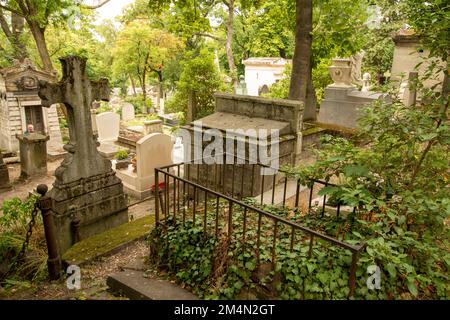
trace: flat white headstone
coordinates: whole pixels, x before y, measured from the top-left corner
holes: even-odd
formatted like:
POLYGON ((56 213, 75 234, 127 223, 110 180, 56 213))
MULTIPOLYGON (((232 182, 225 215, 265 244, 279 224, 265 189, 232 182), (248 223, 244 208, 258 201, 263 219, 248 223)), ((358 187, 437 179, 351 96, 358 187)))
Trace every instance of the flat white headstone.
POLYGON ((153 133, 142 138, 138 141, 136 146, 137 156, 137 174, 139 178, 151 176, 152 178, 154 175, 154 168, 169 165, 173 163, 172 158, 172 154, 173 144, 171 136, 160 133, 153 133))
POLYGON ((98 133, 98 139, 100 142, 105 141, 115 141, 118 139, 120 127, 120 117, 118 114, 111 112, 104 112, 96 116, 96 120, 98 133))
POLYGON ((133 105, 129 103, 125 103, 122 107, 122 119, 123 121, 127 121, 135 119, 135 110, 133 105))

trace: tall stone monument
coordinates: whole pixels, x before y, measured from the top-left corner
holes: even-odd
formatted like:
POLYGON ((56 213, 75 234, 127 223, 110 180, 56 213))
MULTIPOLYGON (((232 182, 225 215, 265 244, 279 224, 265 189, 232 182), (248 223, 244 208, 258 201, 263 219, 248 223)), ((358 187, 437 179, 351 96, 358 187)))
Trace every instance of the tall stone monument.
POLYGON ((86 71, 86 59, 74 56, 70 56, 61 59, 63 75, 62 80, 58 83, 40 82, 39 95, 44 106, 48 107, 55 103, 63 103, 67 108, 67 112, 70 140, 64 148, 68 153, 61 165, 55 172, 56 180, 50 193, 60 252, 62 254, 77 241, 124 223, 128 221, 127 198, 123 191, 123 186, 121 181, 115 174, 111 167, 111 162, 100 154, 97 150, 98 143, 93 133, 91 117, 91 106, 93 101, 98 100, 109 101, 109 89, 107 80, 93 82, 89 80, 86 71))
POLYGON ((357 124, 362 114, 361 108, 374 101, 380 99, 386 99, 387 97, 381 93, 373 92, 368 90, 363 91, 359 91, 356 86, 352 83, 352 71, 353 69, 351 59, 339 59, 333 59, 333 64, 329 69, 331 78, 333 79, 334 83, 326 87, 324 98, 321 103, 319 115, 317 121, 323 126, 327 126, 337 130, 346 129, 353 130, 357 128, 357 124))

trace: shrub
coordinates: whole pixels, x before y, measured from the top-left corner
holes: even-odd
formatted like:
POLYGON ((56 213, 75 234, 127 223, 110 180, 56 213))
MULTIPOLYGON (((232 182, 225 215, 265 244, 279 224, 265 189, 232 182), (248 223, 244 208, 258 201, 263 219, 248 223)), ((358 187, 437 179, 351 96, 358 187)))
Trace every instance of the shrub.
POLYGON ((182 67, 182 71, 177 86, 177 90, 173 96, 166 101, 165 108, 167 113, 187 112, 189 94, 193 93, 196 107, 194 111, 194 118, 197 119, 213 113, 215 104, 214 95, 215 91, 226 91, 227 87, 223 82, 214 62, 214 55, 206 49, 202 49, 199 54, 190 51, 186 56, 186 60, 181 63, 182 67))
POLYGON ((105 101, 101 101, 100 103, 100 107, 98 108, 97 109, 97 113, 110 112, 114 111, 113 110, 111 106, 106 102, 105 101))
MULTIPOLYGON (((142 94, 140 94, 136 96, 129 96, 125 98, 125 101, 131 103, 135 108, 135 113, 138 114, 142 114, 144 107, 144 99, 142 94)), ((146 107, 147 105, 147 110, 148 110, 153 107, 153 105, 152 101, 148 96, 145 103, 146 107)))
POLYGON ((120 149, 117 153, 116 152, 115 159, 120 160, 124 160, 128 158, 129 156, 128 152, 126 150, 122 149, 121 151, 120 149))
POLYGON ((36 216, 36 221, 24 261, 19 264, 14 264, 18 253, 19 253, 25 240, 32 214, 37 198, 33 196, 23 201, 18 198, 4 201, 2 205, 3 214, 0 218, 0 285, 5 281, 11 286, 14 283, 29 280, 41 280, 46 274, 46 266, 47 256, 45 240, 40 212, 36 216), (8 279, 4 279, 7 275, 8 279))
POLYGON ((157 113, 150 113, 152 114, 148 114, 145 118, 145 120, 159 120, 159 117, 157 113))

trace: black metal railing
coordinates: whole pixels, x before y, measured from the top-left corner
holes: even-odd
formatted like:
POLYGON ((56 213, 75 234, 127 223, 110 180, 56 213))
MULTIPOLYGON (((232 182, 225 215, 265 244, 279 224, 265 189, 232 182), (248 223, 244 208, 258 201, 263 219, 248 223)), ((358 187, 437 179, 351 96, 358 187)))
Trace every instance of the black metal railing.
MULTIPOLYGON (((314 242, 319 240, 333 246, 349 250, 352 256, 349 274, 349 297, 353 296, 355 291, 358 256, 365 247, 365 243, 353 245, 316 231, 278 215, 267 212, 261 207, 247 203, 243 198, 251 197, 261 205, 267 204, 287 206, 288 199, 297 208, 300 203, 301 186, 295 179, 281 171, 271 177, 257 174, 257 168, 266 167, 260 164, 203 164, 179 163, 155 169, 155 224, 164 227, 171 220, 180 221, 184 224, 187 219, 192 219, 194 225, 201 221, 204 233, 219 237, 219 225, 227 227, 226 234, 230 240, 236 232, 233 222, 234 213, 240 213, 242 220, 242 228, 239 232, 243 248, 250 237, 249 232, 251 228, 256 228, 256 256, 258 265, 261 261, 260 252, 263 224, 263 219, 272 222, 270 234, 272 238, 271 262, 275 264, 277 252, 276 247, 280 240, 280 232, 290 232, 289 250, 293 251, 296 241, 309 241, 309 249, 308 256, 312 255, 314 242), (293 179, 294 184, 290 186, 295 192, 290 195, 288 186, 293 179), (240 178, 236 179, 236 174, 240 170, 240 178), (269 201, 265 203, 265 197, 269 197, 269 201), (231 176, 227 175, 227 171, 231 172, 231 176), (277 187, 282 189, 277 191, 277 187)), ((311 209, 315 184, 332 185, 326 182, 315 180, 310 183, 308 208, 311 209)), ((326 196, 323 200, 322 217, 325 213, 326 196)), ((340 206, 338 202, 336 211, 339 216, 340 206)), ((264 223, 264 229, 269 225, 264 223)))

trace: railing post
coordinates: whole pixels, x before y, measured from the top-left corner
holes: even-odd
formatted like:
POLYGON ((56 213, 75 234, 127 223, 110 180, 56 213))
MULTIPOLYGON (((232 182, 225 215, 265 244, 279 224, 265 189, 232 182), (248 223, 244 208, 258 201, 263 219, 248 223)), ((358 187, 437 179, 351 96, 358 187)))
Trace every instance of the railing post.
POLYGON ((41 196, 38 204, 42 214, 44 229, 46 240, 47 245, 48 257, 47 263, 49 275, 51 280, 56 280, 60 278, 62 269, 62 261, 60 256, 59 251, 58 245, 56 237, 56 228, 54 223, 53 216, 51 208, 52 206, 52 202, 51 198, 47 195, 48 187, 42 184, 37 187, 37 191, 41 196))
POLYGON ((155 228, 158 224, 159 220, 159 176, 158 169, 155 168, 155 208, 155 228))
POLYGON ((350 298, 354 296, 355 289, 356 285, 356 271, 358 256, 359 251, 354 251, 352 255, 351 270, 350 269, 349 283, 349 287, 350 291, 349 292, 349 296, 350 298))

